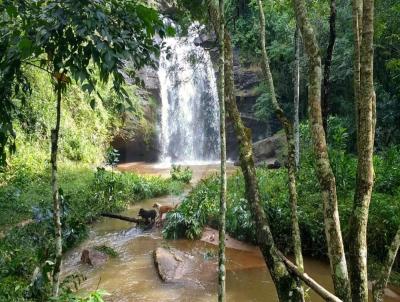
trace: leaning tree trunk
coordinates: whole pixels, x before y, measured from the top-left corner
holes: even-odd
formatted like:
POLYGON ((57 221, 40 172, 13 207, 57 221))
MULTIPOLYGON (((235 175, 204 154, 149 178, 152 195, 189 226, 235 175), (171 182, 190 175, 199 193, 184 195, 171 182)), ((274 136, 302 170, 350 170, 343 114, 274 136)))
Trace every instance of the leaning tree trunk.
POLYGON ((351 242, 349 249, 350 276, 352 288, 352 302, 364 301, 368 301, 367 247, 367 241, 366 234, 367 230, 368 214, 374 179, 373 157, 374 145, 375 119, 376 102, 374 90, 373 77, 373 64, 374 0, 364 0, 363 4, 362 33, 360 48, 360 85, 359 98, 357 102, 358 122, 357 144, 358 152, 358 159, 356 185, 352 214, 350 219, 349 230, 349 237, 351 242))
POLYGON ((326 137, 328 134, 328 126, 327 124, 330 107, 329 97, 330 93, 330 87, 331 85, 330 74, 333 54, 336 37, 336 0, 330 0, 330 15, 329 20, 330 30, 329 41, 326 56, 324 62, 324 72, 323 83, 321 104, 322 108, 322 112, 323 124, 326 137))
MULTIPOLYGON (((228 32, 225 32, 224 42, 225 48, 225 66, 224 70, 225 80, 225 103, 228 114, 233 123, 235 132, 239 143, 239 155, 241 168, 244 176, 246 197, 250 206, 252 218, 255 223, 257 230, 257 242, 261 250, 275 285, 277 292, 280 301, 301 301, 301 293, 298 289, 296 279, 292 277, 279 255, 273 239, 268 220, 263 209, 261 202, 253 156, 251 134, 250 130, 244 126, 237 108, 234 90, 233 63, 233 55, 230 37, 228 32)), ((220 39, 218 30, 219 26, 219 15, 212 0, 208 0, 207 5, 211 21, 219 39, 220 39)))
POLYGON ((57 297, 59 293, 60 274, 62 258, 62 236, 61 215, 60 202, 58 181, 57 168, 57 162, 58 146, 60 125, 61 113, 62 82, 58 79, 56 86, 57 97, 56 112, 56 123, 55 127, 51 132, 51 181, 53 201, 53 214, 55 229, 55 243, 56 247, 55 256, 55 261, 53 273, 53 288, 52 293, 54 297, 57 297))
POLYGON ((297 25, 296 27, 294 40, 295 46, 295 51, 294 74, 294 127, 295 145, 295 149, 296 169, 299 170, 300 156, 300 146, 299 111, 299 107, 300 85, 300 39, 301 39, 299 27, 297 25))
POLYGON ((320 50, 312 26, 307 17, 307 12, 304 0, 293 0, 297 21, 301 31, 306 52, 309 58, 309 84, 308 89, 309 115, 313 147, 316 159, 316 169, 322 194, 324 213, 324 222, 327 241, 331 272, 335 290, 336 296, 345 301, 350 301, 350 286, 340 224, 335 179, 330 163, 326 141, 325 133, 323 127, 321 109, 321 63, 320 50))
POLYGON ((392 267, 399 249, 400 243, 400 228, 399 228, 389 248, 381 270, 379 274, 377 279, 373 283, 373 302, 383 302, 384 290, 386 288, 390 275, 392 267))
MULTIPOLYGON (((294 134, 293 126, 290 120, 286 116, 279 104, 276 95, 273 78, 271 73, 268 55, 266 48, 266 41, 265 18, 262 1, 258 0, 259 15, 260 23, 260 34, 261 46, 262 60, 261 64, 263 75, 268 87, 275 112, 283 127, 285 132, 288 146, 288 184, 291 214, 292 237, 294 249, 295 261, 296 265, 300 270, 304 270, 301 246, 301 240, 297 210, 297 198, 296 175, 296 158, 294 134)), ((298 282, 298 287, 304 302, 304 291, 299 279, 298 282)))
POLYGON ((262 206, 254 162, 252 146, 251 131, 243 125, 236 103, 233 87, 233 58, 230 37, 226 34, 225 42, 226 52, 225 75, 226 83, 225 87, 226 103, 227 109, 229 116, 233 122, 236 134, 239 144, 239 151, 240 165, 244 176, 246 197, 250 206, 253 221, 255 222, 257 230, 257 242, 260 247, 274 282, 280 301, 302 301, 302 295, 300 290, 298 289, 296 279, 291 276, 278 254, 269 225, 269 222, 262 206))
POLYGON ((226 287, 225 282, 226 276, 225 261, 226 263, 225 248, 226 207, 227 184, 226 175, 226 141, 225 118, 225 98, 224 91, 225 81, 224 76, 225 54, 224 39, 225 33, 224 4, 224 0, 219 0, 219 55, 219 95, 220 117, 220 145, 221 175, 220 193, 219 226, 219 263, 218 267, 219 271, 218 276, 218 301, 222 302, 226 300, 226 287))

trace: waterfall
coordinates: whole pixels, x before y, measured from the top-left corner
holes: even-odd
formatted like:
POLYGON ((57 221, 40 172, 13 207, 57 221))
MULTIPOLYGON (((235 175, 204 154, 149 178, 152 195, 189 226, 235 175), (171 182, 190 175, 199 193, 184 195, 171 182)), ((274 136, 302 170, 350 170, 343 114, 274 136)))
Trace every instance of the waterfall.
POLYGON ((161 53, 158 73, 161 89, 161 98, 162 102, 160 139, 161 153, 160 160, 167 163, 182 162, 186 163, 218 160, 219 156, 219 108, 216 79, 209 52, 200 46, 195 45, 194 41, 198 35, 195 29, 191 26, 188 36, 183 38, 168 38, 164 40, 165 45, 161 53))

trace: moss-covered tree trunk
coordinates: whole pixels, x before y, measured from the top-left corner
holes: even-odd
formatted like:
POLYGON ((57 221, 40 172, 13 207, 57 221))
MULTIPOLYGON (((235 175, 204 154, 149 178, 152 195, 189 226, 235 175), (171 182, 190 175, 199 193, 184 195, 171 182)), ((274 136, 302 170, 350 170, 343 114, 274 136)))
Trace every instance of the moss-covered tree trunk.
POLYGON ((226 297, 226 287, 225 282, 226 276, 225 261, 226 263, 225 248, 226 205, 227 186, 226 173, 226 141, 225 118, 225 103, 224 88, 225 84, 224 75, 225 58, 224 43, 225 30, 224 5, 224 0, 219 0, 219 38, 220 36, 219 43, 219 95, 220 117, 220 146, 221 176, 220 193, 219 226, 219 254, 218 277, 218 301, 221 302, 225 301, 226 297))
POLYGON ((301 292, 297 286, 297 281, 287 270, 277 251, 270 228, 269 223, 261 203, 253 155, 251 133, 250 129, 245 127, 240 117, 240 114, 237 108, 234 91, 233 64, 233 57, 230 38, 226 32, 225 43, 226 54, 225 67, 225 85, 226 107, 230 118, 233 122, 239 145, 239 156, 241 169, 243 173, 245 181, 245 193, 250 206, 253 221, 255 222, 257 230, 257 242, 262 252, 274 282, 280 301, 302 301, 302 296, 301 292))
POLYGON ((327 241, 331 272, 335 290, 335 294, 344 301, 350 301, 351 297, 350 290, 350 286, 340 224, 338 208, 335 178, 330 163, 326 141, 325 133, 323 127, 321 108, 321 62, 320 51, 313 28, 307 17, 307 11, 304 0, 293 0, 297 22, 300 28, 306 52, 309 58, 309 81, 308 92, 309 116, 313 145, 316 161, 316 168, 322 195, 324 214, 324 222, 327 241))
POLYGON ((373 283, 373 302, 383 302, 384 290, 386 287, 389 279, 393 264, 396 258, 399 249, 400 243, 400 228, 399 228, 391 244, 388 249, 382 268, 379 274, 377 279, 373 283))
POLYGON ((353 31, 353 48, 354 54, 353 77, 354 95, 355 107, 355 111, 356 127, 358 130, 358 103, 360 92, 360 47, 361 39, 362 17, 362 12, 363 0, 352 0, 352 9, 353 31))
MULTIPOLYGON (((246 197, 250 206, 252 218, 255 223, 257 230, 257 242, 261 250, 275 285, 277 292, 280 301, 302 301, 302 296, 297 286, 296 279, 290 274, 280 256, 274 242, 268 221, 261 203, 255 166, 253 156, 252 142, 250 129, 246 128, 241 119, 236 103, 234 88, 233 61, 233 54, 230 36, 226 30, 224 39, 225 53, 225 66, 224 70, 225 80, 225 103, 228 115, 233 124, 239 145, 239 156, 241 169, 243 173, 245 181, 245 189, 246 197)), ((212 0, 208 0, 207 5, 210 18, 219 40, 218 32, 219 14, 212 0)))
POLYGON ((58 80, 56 86, 57 99, 56 106, 56 121, 55 128, 51 130, 51 185, 52 189, 53 209, 53 215, 55 230, 55 244, 56 248, 55 255, 55 262, 53 272, 53 286, 52 293, 54 297, 57 297, 59 293, 59 286, 60 280, 59 280, 61 268, 62 256, 62 237, 61 214, 58 179, 57 168, 57 164, 58 146, 60 125, 61 113, 62 84, 61 80, 58 80))
MULTIPOLYGON (((262 59, 261 65, 263 73, 264 79, 267 84, 275 112, 284 129, 288 146, 288 164, 287 162, 288 170, 288 183, 289 197, 291 212, 291 218, 292 236, 296 266, 302 271, 304 269, 301 245, 301 240, 297 210, 297 200, 296 173, 296 152, 294 132, 293 126, 290 120, 286 116, 279 104, 276 95, 274 83, 270 68, 269 59, 266 47, 266 40, 265 17, 263 5, 261 0, 258 0, 260 27, 260 35, 262 59)), ((298 287, 304 301, 304 292, 300 280, 298 280, 298 287)))
POLYGON ((294 127, 295 145, 295 149, 296 169, 298 169, 300 161, 300 140, 299 117, 299 108, 300 86, 300 42, 301 36, 300 31, 298 26, 296 26, 295 34, 294 36, 295 50, 294 73, 294 127))
POLYGON ((350 277, 352 289, 352 298, 353 302, 362 301, 368 301, 368 284, 367 261, 367 230, 368 214, 374 179, 373 156, 374 147, 375 117, 375 97, 373 81, 373 64, 374 0, 364 0, 362 11, 362 23, 360 47, 360 86, 359 97, 356 103, 358 118, 358 130, 357 137, 358 159, 356 185, 352 214, 350 219, 349 230, 349 236, 351 243, 349 246, 349 259, 350 277))

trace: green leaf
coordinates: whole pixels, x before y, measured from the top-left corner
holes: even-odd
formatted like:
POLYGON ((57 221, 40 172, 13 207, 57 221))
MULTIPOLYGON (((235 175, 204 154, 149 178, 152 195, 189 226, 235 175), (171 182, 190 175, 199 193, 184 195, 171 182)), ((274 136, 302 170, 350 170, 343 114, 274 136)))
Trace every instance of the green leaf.
POLYGON ((11 5, 7 7, 6 10, 8 15, 12 18, 17 16, 18 12, 17 13, 17 8, 15 6, 11 6, 11 5))
POLYGON ((172 37, 170 36, 175 36, 176 32, 175 28, 171 27, 173 26, 168 26, 166 29, 166 35, 172 37))
POLYGON ((25 37, 23 37, 20 41, 18 45, 20 52, 21 50, 21 55, 23 59, 29 57, 32 53, 32 41, 25 37))

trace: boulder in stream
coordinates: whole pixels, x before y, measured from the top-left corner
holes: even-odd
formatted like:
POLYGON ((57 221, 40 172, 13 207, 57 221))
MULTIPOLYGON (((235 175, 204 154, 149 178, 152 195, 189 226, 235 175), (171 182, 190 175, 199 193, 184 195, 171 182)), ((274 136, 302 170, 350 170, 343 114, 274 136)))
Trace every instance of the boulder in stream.
POLYGON ((209 282, 214 282, 216 277, 217 266, 215 262, 205 260, 174 248, 169 248, 159 247, 154 252, 154 260, 157 271, 161 279, 165 282, 169 283, 182 282, 191 284, 195 286, 209 282))
POLYGON ((93 248, 86 248, 88 249, 83 249, 81 253, 80 263, 84 265, 85 264, 92 266, 100 266, 104 264, 108 261, 109 257, 106 253, 98 250, 99 249, 93 248))
POLYGON ((158 272, 161 279, 165 282, 172 282, 182 280, 185 274, 187 274, 192 269, 192 264, 193 256, 183 252, 176 249, 170 248, 171 249, 160 247, 155 250, 154 255, 154 261, 158 272))

